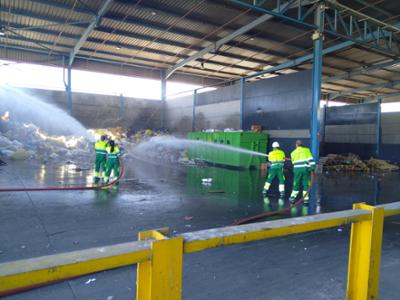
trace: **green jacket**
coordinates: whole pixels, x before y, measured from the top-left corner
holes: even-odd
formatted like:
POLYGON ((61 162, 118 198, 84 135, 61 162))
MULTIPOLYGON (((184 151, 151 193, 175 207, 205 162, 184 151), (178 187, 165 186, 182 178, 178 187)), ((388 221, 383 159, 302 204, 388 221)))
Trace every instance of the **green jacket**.
POLYGON ((107 152, 107 160, 117 160, 119 157, 121 153, 120 152, 118 147, 116 146, 115 145, 114 150, 115 151, 111 152, 111 147, 109 146, 106 148, 107 152))
POLYGON ((280 149, 275 149, 268 153, 268 159, 271 163, 271 169, 278 169, 283 167, 285 159, 285 153, 280 149))
POLYGON ((291 154, 291 159, 295 170, 305 170, 303 169, 310 170, 314 170, 316 166, 316 164, 309 148, 301 146, 298 146, 291 154))
POLYGON ((95 144, 95 150, 96 154, 102 155, 106 155, 107 153, 107 149, 106 151, 107 145, 107 141, 97 141, 95 144))

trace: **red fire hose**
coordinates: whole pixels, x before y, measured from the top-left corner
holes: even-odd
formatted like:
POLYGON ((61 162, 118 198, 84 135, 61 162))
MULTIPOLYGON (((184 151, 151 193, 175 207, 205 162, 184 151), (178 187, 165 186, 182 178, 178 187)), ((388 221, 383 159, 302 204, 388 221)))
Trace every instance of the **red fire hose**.
POLYGON ((123 175, 124 171, 124 166, 122 160, 120 162, 120 169, 119 176, 113 181, 109 183, 103 185, 95 186, 87 186, 65 187, 44 187, 32 188, 34 187, 28 188, 0 188, 0 192, 17 192, 38 191, 60 191, 81 190, 96 190, 105 188, 113 185, 119 181, 123 175))
POLYGON ((290 211, 291 208, 299 206, 300 204, 304 202, 305 195, 309 195, 309 192, 310 194, 314 179, 314 172, 311 172, 311 175, 310 184, 306 194, 296 202, 294 204, 276 211, 268 212, 266 212, 235 221, 232 225, 231 223, 232 226, 236 225, 240 225, 252 222, 269 217, 285 214, 290 211))

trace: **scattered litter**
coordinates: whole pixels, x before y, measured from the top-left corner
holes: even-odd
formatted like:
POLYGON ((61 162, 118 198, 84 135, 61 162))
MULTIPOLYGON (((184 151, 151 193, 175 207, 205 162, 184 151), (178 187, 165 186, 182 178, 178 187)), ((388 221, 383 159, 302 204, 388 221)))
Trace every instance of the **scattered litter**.
POLYGON ((192 225, 188 224, 186 224, 185 227, 191 228, 192 225))
POLYGON ((95 279, 97 278, 91 278, 84 283, 87 284, 87 285, 97 280, 95 279))
POLYGON ((192 220, 193 218, 193 216, 185 216, 184 219, 187 220, 192 220))
POLYGON ((337 230, 338 232, 342 232, 344 230, 342 228, 338 228, 337 230))
POLYGON ((79 241, 74 241, 73 243, 74 245, 78 245, 79 243, 79 241))
POLYGON ((307 251, 307 248, 304 248, 305 251, 307 251))
POLYGON ((26 248, 26 245, 20 245, 22 246, 19 248, 24 249, 26 248))
POLYGON ((111 300, 115 297, 112 296, 109 296, 108 295, 107 300, 111 300))
POLYGON ((211 183, 212 182, 212 178, 202 178, 202 182, 205 183, 211 183))

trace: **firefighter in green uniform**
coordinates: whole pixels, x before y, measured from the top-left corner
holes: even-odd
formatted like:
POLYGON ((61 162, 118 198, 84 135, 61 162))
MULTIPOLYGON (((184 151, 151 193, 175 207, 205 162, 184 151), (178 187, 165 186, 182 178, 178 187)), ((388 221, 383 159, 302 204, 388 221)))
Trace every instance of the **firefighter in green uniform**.
POLYGON ((298 140, 296 142, 296 148, 291 154, 291 158, 293 166, 294 178, 293 186, 293 190, 290 197, 290 202, 293 204, 299 192, 300 186, 301 184, 303 189, 304 204, 308 205, 309 199, 308 190, 310 186, 310 178, 311 172, 315 170, 316 165, 313 157, 309 148, 303 146, 302 141, 298 140))
POLYGON ((107 153, 106 149, 107 145, 107 137, 106 135, 102 135, 100 139, 100 140, 95 143, 95 150, 96 154, 95 163, 94 184, 98 184, 101 178, 104 177, 105 168, 106 168, 107 153))
MULTIPOLYGON (((114 179, 115 178, 119 177, 120 159, 119 161, 120 153, 118 146, 115 143, 115 142, 111 140, 108 144, 107 151, 107 160, 106 167, 105 182, 108 183, 112 172, 113 172, 114 179)), ((115 184, 118 185, 118 182, 115 184)))
POLYGON ((281 198, 284 198, 285 192, 283 168, 285 160, 285 153, 278 147, 280 147, 279 143, 275 141, 272 145, 273 150, 268 154, 268 160, 270 161, 271 165, 269 169, 268 176, 265 183, 264 188, 264 195, 266 195, 275 177, 277 177, 279 182, 279 190, 281 198))

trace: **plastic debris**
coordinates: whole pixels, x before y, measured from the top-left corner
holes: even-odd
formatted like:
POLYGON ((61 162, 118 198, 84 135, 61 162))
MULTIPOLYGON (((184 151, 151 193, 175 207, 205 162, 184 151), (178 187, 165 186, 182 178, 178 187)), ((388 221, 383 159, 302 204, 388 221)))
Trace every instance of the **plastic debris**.
POLYGON ((338 228, 337 230, 338 232, 342 232, 344 230, 342 228, 338 228))
POLYGON ((64 162, 73 159, 77 159, 82 161, 86 161, 93 156, 91 143, 85 137, 51 135, 41 129, 33 124, 27 124, 13 121, 11 116, 6 125, 0 132, 0 156, 7 159, 19 160, 34 159, 44 163, 50 161, 55 161, 64 162))
POLYGON ((95 279, 97 278, 91 278, 84 283, 87 284, 87 285, 97 280, 95 279))
POLYGON ((191 220, 194 218, 191 216, 186 216, 185 215, 184 220, 191 220))

